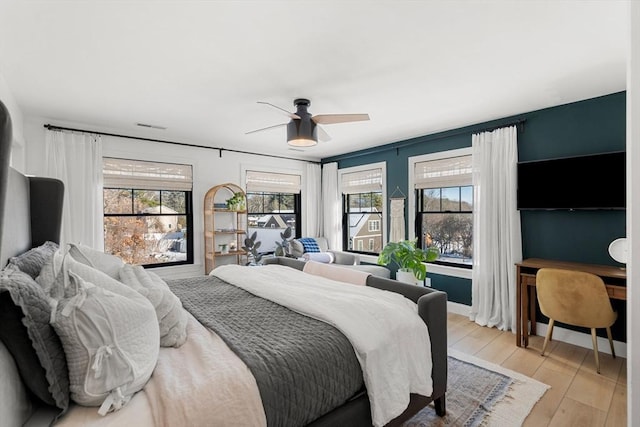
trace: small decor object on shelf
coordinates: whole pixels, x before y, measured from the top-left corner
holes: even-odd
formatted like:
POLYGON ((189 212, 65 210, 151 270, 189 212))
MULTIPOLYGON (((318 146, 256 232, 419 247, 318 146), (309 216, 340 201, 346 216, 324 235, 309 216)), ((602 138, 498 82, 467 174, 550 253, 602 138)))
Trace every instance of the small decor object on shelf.
POLYGON ((232 251, 236 251, 237 249, 237 242, 235 241, 231 241, 229 244, 229 250, 232 251))
POLYGON ((410 283, 419 283, 424 281, 426 277, 426 267, 424 263, 433 261, 437 259, 439 255, 439 249, 436 247, 429 247, 425 249, 417 248, 415 240, 403 240, 398 242, 388 242, 380 253, 377 261, 379 265, 384 265, 395 264, 398 269, 396 275, 396 279, 410 283), (407 273, 409 276, 408 280, 406 277, 407 273))
POLYGON ((228 209, 232 211, 244 211, 246 207, 246 201, 245 196, 243 192, 236 192, 232 197, 226 200, 226 204, 228 209))
POLYGON ((225 244, 227 243, 223 244, 219 244, 220 253, 223 254, 228 254, 229 252, 229 244, 225 244))

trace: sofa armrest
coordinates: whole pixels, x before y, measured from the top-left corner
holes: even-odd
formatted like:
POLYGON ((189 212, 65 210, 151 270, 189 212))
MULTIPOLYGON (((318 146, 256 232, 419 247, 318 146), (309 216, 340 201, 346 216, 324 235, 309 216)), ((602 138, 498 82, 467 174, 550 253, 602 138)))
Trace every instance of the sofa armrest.
POLYGON ((334 257, 334 263, 342 265, 360 265, 360 258, 359 254, 351 253, 342 251, 328 250, 328 252, 332 253, 334 257))

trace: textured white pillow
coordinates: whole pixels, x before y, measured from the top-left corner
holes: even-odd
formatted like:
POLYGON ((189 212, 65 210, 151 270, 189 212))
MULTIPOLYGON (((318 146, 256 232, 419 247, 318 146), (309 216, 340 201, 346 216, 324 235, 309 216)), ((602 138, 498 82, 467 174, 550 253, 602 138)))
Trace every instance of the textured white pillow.
POLYGON ((119 257, 96 250, 87 246, 76 244, 69 244, 69 254, 77 261, 101 271, 114 279, 119 279, 118 274, 124 263, 119 257))
POLYGON ((187 335, 187 325, 188 317, 187 313, 182 306, 180 299, 172 292, 164 280, 154 273, 146 270, 143 267, 125 264, 120 271, 119 276, 121 281, 147 298, 155 308, 160 330, 160 345, 164 347, 179 347, 186 341, 187 335))
POLYGON ((102 287, 95 286, 70 270, 70 287, 75 295, 60 300, 52 324, 62 342, 68 363, 71 398, 82 406, 101 406, 99 412, 103 416, 111 409, 118 410, 129 401, 133 394, 143 388, 150 377, 157 362, 159 351, 159 331, 154 308, 146 298, 135 292, 136 296, 126 297, 102 287))

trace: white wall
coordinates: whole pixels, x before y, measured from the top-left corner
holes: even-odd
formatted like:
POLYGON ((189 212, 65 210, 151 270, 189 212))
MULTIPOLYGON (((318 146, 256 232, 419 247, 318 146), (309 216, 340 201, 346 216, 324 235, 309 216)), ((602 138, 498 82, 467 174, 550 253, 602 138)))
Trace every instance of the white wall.
MULTIPOLYGON (((630 15, 631 28, 629 52, 630 57, 628 66, 627 81, 627 218, 627 236, 629 240, 629 260, 640 261, 640 166, 640 110, 640 2, 632 1, 630 5, 630 15)), ((627 265, 627 367, 627 415, 628 425, 635 425, 640 419, 640 367, 636 360, 640 355, 640 312, 634 308, 640 307, 640 291, 634 288, 640 284, 640 265, 630 261, 627 265)))
MULTIPOLYGON (((245 187, 242 181, 241 170, 247 166, 294 171, 299 171, 304 183, 305 177, 305 162, 299 161, 236 153, 223 151, 221 158, 218 150, 181 146, 117 137, 103 136, 103 156, 189 164, 193 165, 194 252, 194 265, 157 268, 153 270, 165 277, 185 277, 204 274, 203 254, 204 250, 203 227, 203 205, 205 193, 213 186, 229 182, 245 187)), ((45 163, 44 152, 45 129, 43 125, 48 124, 113 133, 103 129, 98 129, 85 124, 53 123, 43 118, 28 118, 25 122, 25 130, 27 154, 27 173, 43 176, 45 163)), ((160 135, 156 139, 163 139, 160 135)))

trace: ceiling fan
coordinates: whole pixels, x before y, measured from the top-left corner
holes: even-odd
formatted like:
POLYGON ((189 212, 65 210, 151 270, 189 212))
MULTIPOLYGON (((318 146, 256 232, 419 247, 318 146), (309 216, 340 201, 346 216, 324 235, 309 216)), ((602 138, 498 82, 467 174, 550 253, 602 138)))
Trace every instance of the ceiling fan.
POLYGON ((268 105, 286 113, 292 119, 287 123, 283 123, 247 132, 248 134, 284 126, 287 126, 287 141, 289 145, 299 147, 309 147, 317 144, 319 138, 322 142, 330 140, 329 136, 319 125, 343 123, 369 120, 369 114, 324 114, 312 116, 307 110, 310 105, 310 100, 303 98, 297 98, 293 103, 296 108, 296 112, 292 113, 282 108, 267 102, 261 101, 257 103, 268 105))

